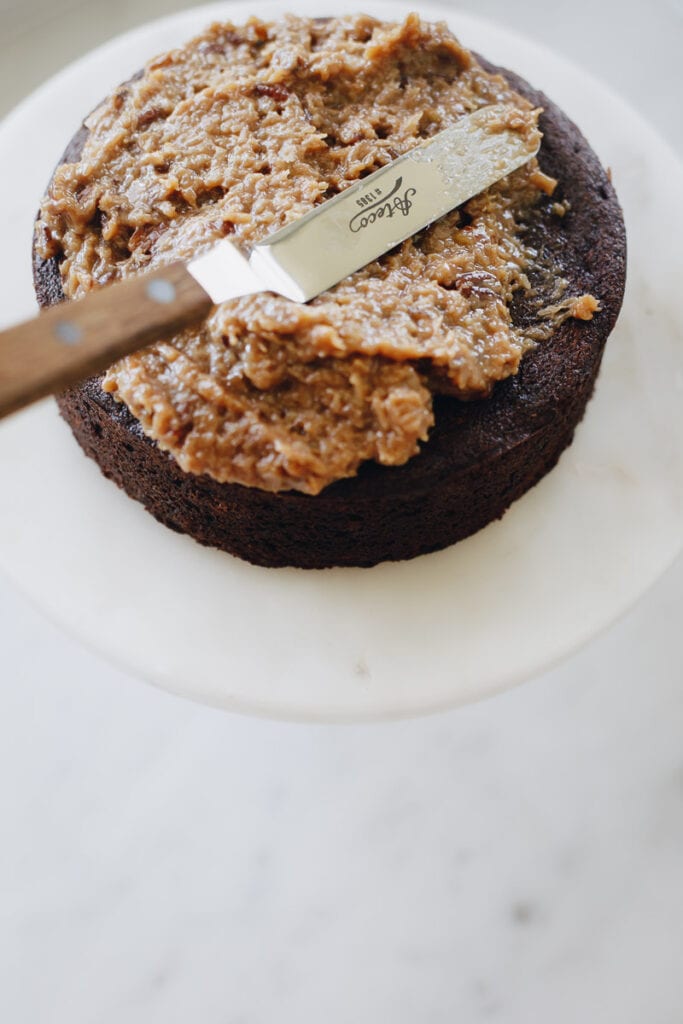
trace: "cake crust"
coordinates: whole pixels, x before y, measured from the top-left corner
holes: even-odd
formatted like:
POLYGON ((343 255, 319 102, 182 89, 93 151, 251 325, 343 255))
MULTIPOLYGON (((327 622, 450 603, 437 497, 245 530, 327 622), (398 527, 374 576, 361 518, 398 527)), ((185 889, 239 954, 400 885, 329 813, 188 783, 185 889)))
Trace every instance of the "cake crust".
MULTIPOLYGON (((611 182, 578 129, 550 100, 507 71, 478 60, 487 70, 502 73, 515 89, 545 111, 540 120, 544 137, 540 156, 544 171, 561 181, 553 201, 566 200, 570 210, 563 218, 544 216, 531 229, 533 245, 549 260, 558 263, 575 293, 588 292, 600 296, 601 314, 586 322, 569 319, 558 326, 550 338, 525 356, 517 375, 497 384, 490 399, 470 403, 439 396, 435 400, 435 425, 420 454, 398 468, 365 463, 356 477, 338 481, 314 496, 291 491, 275 493, 184 473, 173 458, 148 439, 128 409, 102 390, 99 377, 89 379, 58 397, 60 410, 86 454, 95 459, 102 471, 170 528, 260 565, 317 568, 342 565, 363 566, 410 557, 449 546, 503 515, 509 506, 552 468, 572 438, 593 389, 605 343, 621 307, 625 276, 625 234, 621 211, 611 182)), ((34 251, 34 283, 41 307, 64 300, 58 258, 43 259, 34 251)), ((513 318, 520 324, 536 318, 536 307, 520 293, 513 306, 513 318)), ((82 128, 68 146, 62 161, 77 160, 88 132, 82 128)))

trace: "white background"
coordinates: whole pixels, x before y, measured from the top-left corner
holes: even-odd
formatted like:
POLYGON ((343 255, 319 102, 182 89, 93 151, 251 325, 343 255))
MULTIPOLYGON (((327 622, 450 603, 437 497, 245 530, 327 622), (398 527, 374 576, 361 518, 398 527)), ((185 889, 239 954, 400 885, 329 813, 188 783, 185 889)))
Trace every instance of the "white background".
MULTIPOLYGON (((236 1024, 405 1021, 599 1022, 677 1024, 683 1019, 683 855, 683 657, 679 641, 683 596, 683 565, 679 562, 627 618, 565 665, 516 691, 481 705, 431 719, 385 726, 321 727, 274 724, 232 717, 167 697, 116 671, 63 637, 0 580, 0 1020, 16 1023, 81 1024, 96 1022, 236 1024)), ((534 2, 461 3, 462 10, 489 15, 557 49, 613 85, 683 153, 681 48, 683 12, 680 1, 556 5, 534 2)), ((67 61, 129 26, 182 6, 157 0, 126 4, 0 0, 1 101, 5 110, 67 61)))

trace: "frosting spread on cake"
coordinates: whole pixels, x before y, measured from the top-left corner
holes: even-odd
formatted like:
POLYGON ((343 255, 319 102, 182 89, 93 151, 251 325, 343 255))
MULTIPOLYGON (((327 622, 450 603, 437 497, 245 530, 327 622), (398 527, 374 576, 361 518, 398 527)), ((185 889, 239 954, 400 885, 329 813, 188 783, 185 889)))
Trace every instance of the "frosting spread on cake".
MULTIPOLYGON (((78 163, 63 164, 54 176, 38 222, 40 252, 60 256, 64 292, 69 298, 145 269, 188 258, 226 236, 248 247, 477 108, 500 101, 514 107, 519 131, 535 132, 538 113, 499 76, 486 73, 443 25, 428 25, 412 15, 400 26, 361 16, 321 21, 291 17, 270 25, 253 19, 246 26, 216 25, 187 45, 148 63, 143 75, 111 96, 88 120, 89 135, 78 163)), ((552 192, 553 184, 533 161, 305 306, 265 293, 216 306, 206 322, 124 359, 107 372, 102 386, 128 407, 147 433, 187 471, 273 491, 293 489, 315 494, 332 481, 354 474, 365 459, 398 466, 416 455, 433 422, 432 393, 441 390, 462 398, 485 397, 496 382, 514 374, 538 332, 513 326, 509 307, 516 290, 529 288, 527 271, 536 254, 525 245, 524 226, 541 194, 552 192)), ((593 315, 586 303, 575 309, 593 315)))

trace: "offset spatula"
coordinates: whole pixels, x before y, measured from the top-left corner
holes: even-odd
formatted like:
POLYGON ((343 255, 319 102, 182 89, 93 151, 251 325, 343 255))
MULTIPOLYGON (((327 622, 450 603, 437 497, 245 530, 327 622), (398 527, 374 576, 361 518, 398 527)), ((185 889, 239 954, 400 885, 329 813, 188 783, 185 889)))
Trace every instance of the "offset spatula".
POLYGON ((538 151, 540 133, 530 139, 500 124, 507 108, 498 104, 480 109, 437 135, 253 247, 248 257, 226 240, 187 263, 176 263, 94 291, 76 301, 57 305, 26 322, 0 333, 0 417, 85 377, 100 372, 125 355, 204 318, 214 304, 263 291, 274 292, 296 302, 307 302, 527 162, 538 151))

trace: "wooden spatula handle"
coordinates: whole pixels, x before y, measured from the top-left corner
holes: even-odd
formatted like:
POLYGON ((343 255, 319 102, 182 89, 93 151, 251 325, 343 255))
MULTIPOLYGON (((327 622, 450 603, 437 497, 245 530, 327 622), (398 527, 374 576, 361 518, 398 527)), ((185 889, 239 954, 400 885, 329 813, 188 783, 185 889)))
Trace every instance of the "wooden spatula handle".
POLYGON ((0 333, 0 418, 50 393, 57 392, 83 378, 102 371, 118 359, 202 318, 212 307, 211 299, 181 263, 96 290, 79 301, 62 303, 43 312, 33 319, 0 333))

